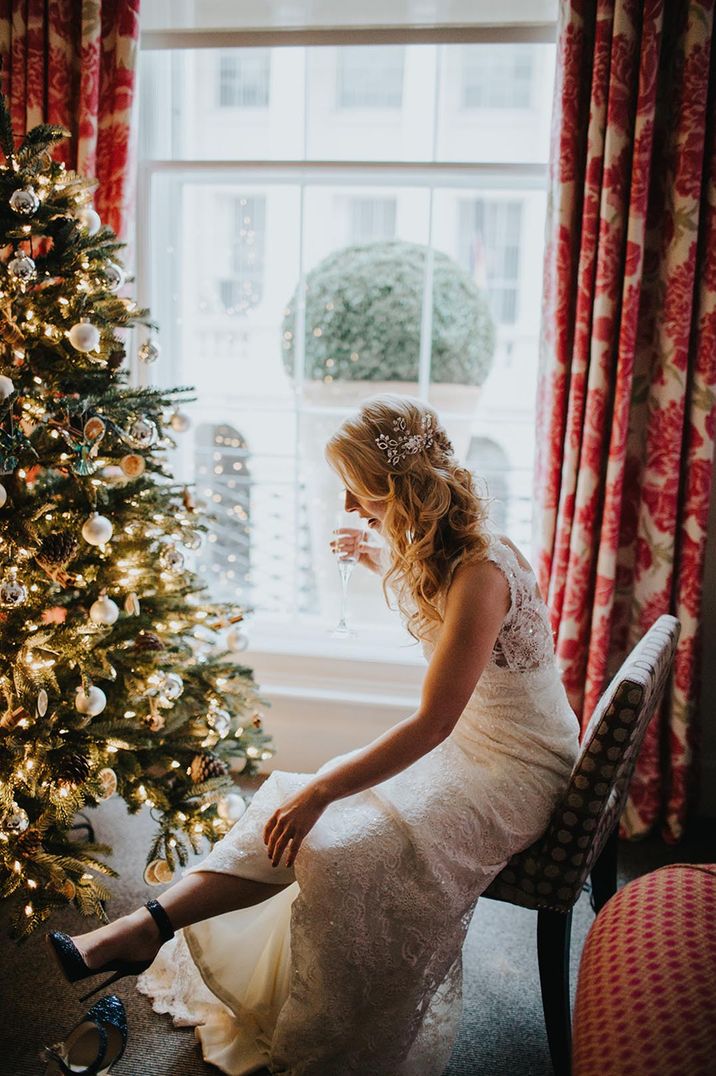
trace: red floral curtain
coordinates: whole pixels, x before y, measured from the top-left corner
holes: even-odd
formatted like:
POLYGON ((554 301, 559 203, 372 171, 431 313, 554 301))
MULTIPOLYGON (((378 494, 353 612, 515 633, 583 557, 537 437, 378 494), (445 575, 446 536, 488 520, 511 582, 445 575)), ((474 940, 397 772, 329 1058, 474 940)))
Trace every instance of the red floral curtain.
POLYGON ((0 0, 0 58, 2 62, 1 92, 8 96, 16 139, 41 121, 61 125, 71 131, 71 140, 57 149, 55 156, 83 175, 99 179, 94 205, 102 220, 123 237, 128 216, 130 123, 139 32, 139 0, 0 0))
POLYGON ((716 418, 716 51, 713 47, 714 0, 561 0, 551 161, 538 418, 537 514, 540 525, 538 561, 540 584, 551 608, 558 658, 570 700, 585 723, 611 674, 659 614, 671 611, 682 623, 673 684, 662 714, 650 724, 622 827, 630 836, 645 833, 661 818, 666 840, 679 839, 694 786, 693 775, 700 609, 716 418))

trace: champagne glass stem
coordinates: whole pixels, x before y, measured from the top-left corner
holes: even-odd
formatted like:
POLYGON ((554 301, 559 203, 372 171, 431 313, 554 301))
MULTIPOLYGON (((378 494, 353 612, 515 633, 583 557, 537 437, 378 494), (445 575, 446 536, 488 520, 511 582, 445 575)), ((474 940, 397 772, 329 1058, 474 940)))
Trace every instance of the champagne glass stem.
POLYGON ((341 581, 341 610, 339 623, 336 630, 341 631, 348 631, 347 615, 348 607, 348 585, 353 565, 339 562, 339 570, 341 581))

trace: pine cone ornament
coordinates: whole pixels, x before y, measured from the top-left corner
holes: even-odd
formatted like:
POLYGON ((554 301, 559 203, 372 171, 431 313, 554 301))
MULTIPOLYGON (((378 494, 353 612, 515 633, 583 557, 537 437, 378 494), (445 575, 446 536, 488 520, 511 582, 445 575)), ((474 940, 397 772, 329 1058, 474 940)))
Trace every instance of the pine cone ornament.
POLYGON ((39 831, 31 828, 26 830, 17 837, 16 844, 17 849, 24 857, 34 857, 42 848, 42 838, 39 831))
POLYGON ((58 782, 68 784, 79 785, 83 783, 89 775, 91 767, 89 759, 76 752, 59 756, 55 764, 55 770, 58 782))
POLYGON ((75 535, 69 532, 58 532, 47 535, 42 541, 36 557, 37 563, 53 581, 66 585, 71 582, 71 578, 65 570, 66 566, 76 556, 79 546, 79 540, 75 535))
POLYGON ((202 783, 212 778, 224 776, 229 773, 229 767, 224 761, 214 754, 210 752, 198 754, 192 759, 190 767, 190 775, 193 783, 198 784, 202 783))
POLYGON ((164 650, 164 643, 154 632, 141 631, 134 640, 133 649, 138 652, 152 652, 164 650))

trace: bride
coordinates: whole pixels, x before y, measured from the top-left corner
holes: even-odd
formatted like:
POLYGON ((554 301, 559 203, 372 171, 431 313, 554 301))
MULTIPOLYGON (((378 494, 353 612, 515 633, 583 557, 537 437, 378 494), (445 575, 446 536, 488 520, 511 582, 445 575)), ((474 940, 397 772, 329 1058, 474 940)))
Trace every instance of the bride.
MULTIPOLYGON (((548 615, 529 564, 508 539, 489 530, 470 472, 460 465, 434 411, 413 398, 385 395, 370 399, 338 429, 327 445, 326 457, 346 486, 346 509, 356 511, 385 541, 384 595, 391 589, 409 630, 422 644, 428 663, 418 709, 365 747, 327 761, 315 774, 273 771, 228 834, 157 901, 94 931, 73 938, 54 932, 49 939, 71 982, 113 969, 118 975, 143 973, 138 988, 153 997, 155 1010, 173 1013, 176 1023, 195 1023, 205 1059, 233 1076, 263 1069, 287 1076, 440 1076, 448 1062, 459 1024, 462 1001, 462 944, 478 898, 512 855, 542 835, 578 753, 578 723, 560 683, 548 615)), ((378 573, 383 567, 375 546, 363 542, 359 560, 378 573)), ((335 539, 345 548, 359 539, 348 530, 335 539)))

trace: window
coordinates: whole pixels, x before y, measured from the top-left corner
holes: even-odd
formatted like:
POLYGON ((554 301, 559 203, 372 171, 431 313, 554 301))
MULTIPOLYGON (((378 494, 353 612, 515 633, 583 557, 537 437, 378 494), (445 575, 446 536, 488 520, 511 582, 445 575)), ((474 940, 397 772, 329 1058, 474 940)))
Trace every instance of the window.
POLYGON ((529 45, 516 44, 499 49, 487 45, 469 46, 461 51, 461 105, 467 109, 526 109, 530 107, 532 98, 533 66, 533 48, 529 45))
POLYGON ((384 46, 380 47, 356 46, 340 48, 337 53, 337 106, 342 109, 399 109, 403 100, 404 50, 403 46, 384 46))
POLYGON ((270 54, 268 49, 242 49, 220 54, 218 66, 218 107, 223 108, 265 108, 269 106, 270 54))
POLYGON ((516 200, 487 201, 480 199, 461 201, 458 225, 460 260, 477 282, 487 288, 494 317, 499 324, 515 324, 518 314, 519 268, 521 238, 522 204, 516 200))
POLYGON ((229 313, 244 314, 261 302, 263 291, 266 221, 266 201, 264 196, 241 196, 228 199, 225 204, 228 226, 227 233, 230 237, 230 275, 218 280, 219 298, 222 308, 229 313))
MULTIPOLYGON (((529 551, 541 274, 524 268, 540 265, 544 232, 549 125, 549 109, 513 113, 509 124, 487 117, 476 139, 474 117, 467 124, 459 92, 462 45, 423 45, 287 47, 267 50, 272 89, 259 123, 211 100, 212 75, 228 55, 245 78, 244 49, 143 49, 140 105, 144 164, 139 202, 148 216, 141 224, 146 301, 161 328, 162 358, 141 374, 162 384, 195 386, 194 426, 181 440, 174 469, 181 480, 191 482, 218 518, 215 532, 202 550, 216 596, 245 605, 273 637, 323 638, 339 617, 340 577, 328 545, 341 489, 322 452, 337 424, 365 398, 385 389, 419 396, 437 407, 459 455, 488 485, 495 523, 529 551), (383 300, 366 323, 335 337, 347 278, 341 259, 345 247, 402 244, 399 265, 365 273, 364 280, 378 283, 383 300), (465 320, 463 296, 476 288, 489 308, 494 334, 478 335, 465 320), (456 286, 443 288, 444 269, 456 286)), ((371 574, 356 571, 350 581, 350 612, 359 632, 358 644, 400 656, 408 640, 371 574)), ((549 100, 554 46, 532 43, 528 49, 534 99, 549 100)), ((493 45, 487 51, 510 53, 515 45, 493 45)), ((514 71, 513 59, 497 58, 504 69, 514 71)))
POLYGON ((396 198, 375 199, 359 198, 350 198, 349 207, 349 243, 365 243, 382 239, 392 239, 396 233, 396 198))

